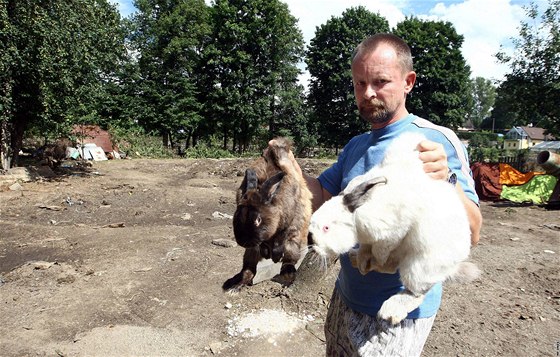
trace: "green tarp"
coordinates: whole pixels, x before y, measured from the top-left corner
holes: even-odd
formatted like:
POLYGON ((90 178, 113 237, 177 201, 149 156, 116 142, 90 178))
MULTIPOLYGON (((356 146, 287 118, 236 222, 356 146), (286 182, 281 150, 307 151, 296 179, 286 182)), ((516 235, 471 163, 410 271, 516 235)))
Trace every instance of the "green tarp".
POLYGON ((511 186, 503 185, 500 198, 519 203, 531 202, 537 204, 542 204, 547 202, 553 191, 557 181, 557 178, 551 175, 537 175, 523 185, 511 186))

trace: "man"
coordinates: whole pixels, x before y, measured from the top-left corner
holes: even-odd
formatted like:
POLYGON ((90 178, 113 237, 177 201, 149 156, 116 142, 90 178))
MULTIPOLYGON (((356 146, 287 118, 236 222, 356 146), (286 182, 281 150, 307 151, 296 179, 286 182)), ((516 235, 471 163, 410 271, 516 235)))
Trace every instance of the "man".
MULTIPOLYGON (((412 90, 416 77, 412 64, 412 57, 408 45, 398 37, 390 34, 378 34, 363 41, 355 50, 351 66, 355 97, 360 116, 371 124, 372 131, 352 138, 339 157, 337 162, 317 178, 305 177, 313 194, 314 208, 318 208, 321 204, 344 189, 351 179, 366 172, 382 160, 385 150, 394 138, 406 131, 422 132, 429 139, 419 144, 420 157, 424 164, 424 170, 434 179, 447 179, 450 172, 457 175, 456 189, 468 213, 471 231, 471 240, 473 245, 478 242, 482 220, 465 149, 457 137, 451 130, 441 127, 408 113, 405 104, 407 95, 412 90)), ((373 356, 416 356, 420 355, 440 305, 442 290, 441 284, 436 285, 429 291, 420 307, 412 312, 400 324, 393 326, 375 317, 384 300, 403 289, 398 274, 384 274, 373 271, 365 275, 352 267, 347 254, 340 257, 341 268, 332 297, 325 325, 327 344, 327 355, 348 356, 354 355, 373 356)))

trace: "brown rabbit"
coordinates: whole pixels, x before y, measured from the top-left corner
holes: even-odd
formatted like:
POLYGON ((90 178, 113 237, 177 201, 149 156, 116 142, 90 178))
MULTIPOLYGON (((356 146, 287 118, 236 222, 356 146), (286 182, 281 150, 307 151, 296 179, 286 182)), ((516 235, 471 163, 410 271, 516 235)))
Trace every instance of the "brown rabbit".
POLYGON ((256 272, 258 262, 263 259, 271 259, 275 262, 282 262, 280 277, 287 285, 295 280, 295 265, 301 256, 301 252, 307 245, 308 226, 312 211, 311 206, 312 196, 301 173, 296 169, 290 152, 291 144, 286 138, 278 138, 272 141, 261 157, 246 170, 245 176, 237 192, 237 207, 233 220, 234 235, 238 244, 246 249, 243 259, 242 270, 223 284, 222 288, 227 291, 238 291, 242 286, 251 285, 256 272))

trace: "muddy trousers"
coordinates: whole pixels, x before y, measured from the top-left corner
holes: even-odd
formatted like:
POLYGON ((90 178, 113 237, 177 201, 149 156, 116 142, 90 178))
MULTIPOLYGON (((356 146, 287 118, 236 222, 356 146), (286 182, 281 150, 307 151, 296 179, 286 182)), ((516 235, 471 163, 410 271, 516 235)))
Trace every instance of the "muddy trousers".
POLYGON ((435 317, 403 320, 400 324, 394 326, 375 317, 356 312, 347 307, 340 297, 337 289, 335 288, 332 295, 325 323, 326 355, 330 357, 337 356, 366 356, 370 357, 379 356, 420 356, 424 345, 432 327, 435 317))

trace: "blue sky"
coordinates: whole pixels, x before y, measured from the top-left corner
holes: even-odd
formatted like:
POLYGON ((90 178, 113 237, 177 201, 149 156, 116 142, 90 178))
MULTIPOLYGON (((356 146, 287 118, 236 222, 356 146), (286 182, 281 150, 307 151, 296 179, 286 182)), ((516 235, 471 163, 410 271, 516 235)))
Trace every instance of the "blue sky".
MULTIPOLYGON (((522 7, 530 4, 531 0, 447 0, 443 1, 433 0, 286 0, 288 6, 293 16, 297 18, 307 44, 314 35, 317 26, 323 24, 333 16, 340 16, 344 10, 350 7, 363 6, 373 12, 378 12, 388 20, 391 27, 411 15, 426 19, 449 21, 465 39, 462 49, 463 54, 472 71, 472 77, 480 76, 492 80, 501 80, 508 69, 504 66, 497 63, 494 54, 500 50, 500 45, 504 45, 507 53, 510 38, 518 36, 518 27, 525 18, 525 12, 522 7)), ((117 4, 122 16, 127 16, 134 11, 132 0, 109 0, 117 4)), ((546 8, 548 2, 544 0, 532 0, 542 8, 546 8)), ((300 79, 305 84, 309 76, 305 72, 300 79)), ((210 0, 205 1, 210 4, 210 0)))

